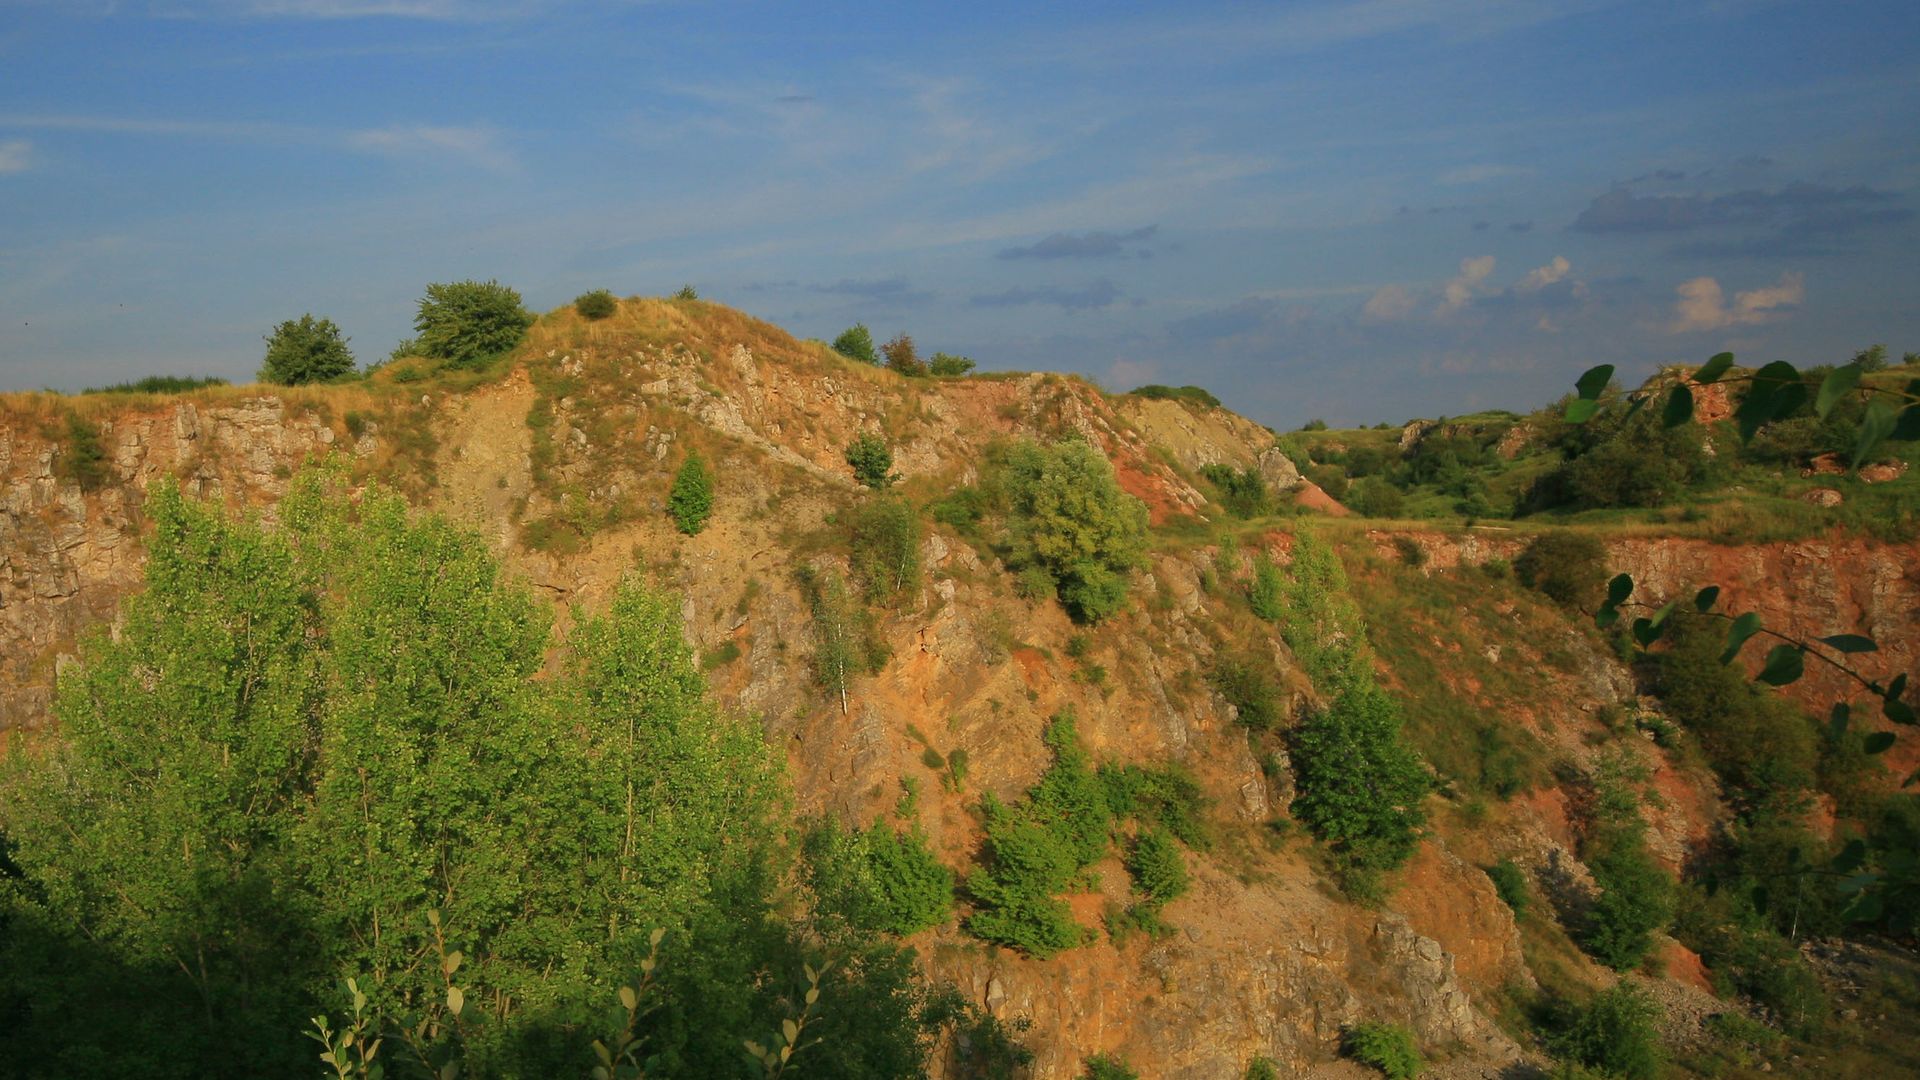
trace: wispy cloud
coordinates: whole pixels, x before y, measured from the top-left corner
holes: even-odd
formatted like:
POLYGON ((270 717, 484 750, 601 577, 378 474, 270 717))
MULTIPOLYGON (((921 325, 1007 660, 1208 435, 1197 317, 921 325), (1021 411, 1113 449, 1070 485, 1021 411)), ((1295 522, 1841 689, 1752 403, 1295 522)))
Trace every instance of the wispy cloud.
POLYGON ((1436 178, 1440 184, 1451 186, 1463 186, 1483 183, 1498 179, 1532 175, 1533 169, 1499 164, 1476 164, 1447 169, 1436 178))
POLYGON ((1031 245, 1006 248, 998 252, 996 257, 1003 260, 1032 259, 1044 260, 1077 258, 1098 259, 1152 254, 1150 249, 1135 247, 1151 239, 1158 230, 1158 225, 1149 225, 1123 233, 1096 231, 1076 234, 1054 233, 1031 245))
POLYGON ((1723 288, 1714 277, 1704 276, 1686 281, 1676 288, 1677 298, 1669 331, 1677 334, 1768 322, 1784 317, 1803 302, 1805 295, 1803 276, 1797 273, 1787 273, 1774 285, 1735 293, 1731 305, 1727 302, 1723 288))
POLYGON ((848 296, 879 304, 905 305, 924 302, 933 299, 933 293, 913 289, 910 282, 903 275, 888 278, 867 280, 844 279, 828 284, 810 286, 810 291, 826 294, 848 296))
POLYGON ((1773 190, 1751 189, 1720 194, 1640 195, 1622 184, 1593 199, 1571 225, 1572 230, 1593 234, 1713 234, 1675 248, 1675 253, 1690 256, 1767 255, 1800 255, 1832 252, 1839 242, 1885 226, 1906 222, 1915 216, 1900 193, 1859 186, 1840 188, 1802 181, 1773 190))
POLYGON ((1417 304, 1416 298, 1406 287, 1396 284, 1389 284, 1377 289, 1362 308, 1363 318, 1379 321, 1395 321, 1406 318, 1413 313, 1417 304))
POLYGON ((534 0, 183 0, 179 3, 156 5, 150 10, 159 17, 193 19, 298 19, 313 20, 402 19, 441 21, 478 21, 531 16, 555 5, 534 0))
POLYGON ((260 143, 288 143, 332 146, 391 157, 442 157, 497 171, 510 170, 515 163, 499 132, 489 126, 431 125, 397 125, 381 129, 343 130, 267 122, 242 122, 70 114, 0 114, 0 127, 31 130, 260 143))
POLYGON ((352 132, 347 139, 348 143, 357 149, 394 157, 413 158, 454 158, 497 172, 511 171, 515 166, 515 158, 501 143, 498 133, 489 127, 469 126, 404 125, 385 128, 352 132))
POLYGON ((9 140, 0 143, 0 176, 26 172, 33 164, 33 151, 32 144, 25 140, 9 140))
POLYGON ((1007 307, 1037 305, 1055 305, 1068 312, 1088 311, 1111 307, 1122 298, 1121 291, 1110 281, 1102 279, 1081 287, 1044 286, 1025 288, 1018 287, 998 293, 971 296, 970 302, 977 307, 1007 307))

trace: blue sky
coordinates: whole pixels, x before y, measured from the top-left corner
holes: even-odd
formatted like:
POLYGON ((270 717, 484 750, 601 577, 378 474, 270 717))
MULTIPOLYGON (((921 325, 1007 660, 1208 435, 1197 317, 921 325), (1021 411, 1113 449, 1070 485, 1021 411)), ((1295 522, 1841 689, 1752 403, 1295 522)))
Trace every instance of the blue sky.
POLYGON ((1118 390, 1149 381, 1205 384, 1241 411, 1275 426, 1383 421, 1544 403, 1599 361, 1635 375, 1731 347, 1747 361, 1839 362, 1867 343, 1920 351, 1920 4, 1881 3, 1349 0, 1272 4, 569 3, 557 0, 0 0, 0 389, 75 388, 156 372, 252 376, 273 323, 311 311, 341 323, 363 362, 381 358, 405 335, 425 283, 498 277, 545 310, 591 288, 658 295, 684 284, 807 336, 829 337, 855 321, 996 367, 1081 371, 1118 390))

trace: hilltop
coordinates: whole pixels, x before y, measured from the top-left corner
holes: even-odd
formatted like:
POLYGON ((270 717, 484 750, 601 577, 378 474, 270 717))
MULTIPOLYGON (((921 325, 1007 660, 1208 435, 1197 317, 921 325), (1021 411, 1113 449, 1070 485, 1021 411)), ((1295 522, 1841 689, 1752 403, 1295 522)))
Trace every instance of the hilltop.
MULTIPOLYGON (((0 729, 33 746, 60 739, 48 708, 55 677, 142 582, 150 491, 171 479, 189 496, 269 520, 310 461, 330 460, 354 489, 376 482, 479 533, 513 576, 553 603, 560 634, 607 608, 629 570, 678 595, 681 627, 721 707, 751 720, 785 760, 800 818, 831 815, 859 826, 905 818, 960 878, 991 862, 984 795, 1015 804, 1064 760, 1057 721, 1068 717, 1089 762, 1161 778, 1201 823, 1178 849, 1191 882, 1137 933, 1121 918, 1140 907, 1124 843, 1104 847, 1061 896, 1088 942, 1046 955, 969 931, 980 896, 911 938, 923 972, 1020 1035, 1037 1077, 1075 1077, 1090 1054, 1111 1053, 1150 1077, 1235 1077, 1261 1057, 1294 1074, 1355 1075, 1340 1050, 1354 1024, 1402 1024, 1446 1076, 1498 1075, 1565 1051, 1565 1007, 1624 979, 1658 1002, 1669 1054, 1701 1076, 1772 1067, 1866 1074, 1920 1063, 1908 954, 1890 942, 1862 943, 1829 902, 1815 947, 1777 928, 1772 909, 1724 911, 1706 885, 1791 847, 1824 859, 1856 833, 1880 839, 1918 819, 1892 781, 1918 763, 1911 738, 1872 758, 1857 741, 1888 726, 1861 707, 1855 731, 1828 737, 1807 717, 1853 689, 1829 672, 1791 687, 1796 806, 1766 820, 1791 838, 1770 849, 1753 844, 1754 764, 1729 744, 1776 737, 1788 722, 1720 684, 1689 698, 1676 689, 1683 669, 1638 657, 1589 617, 1608 575, 1626 570, 1655 605, 1718 583, 1726 611, 1759 611, 1768 627, 1802 639, 1856 632, 1877 640, 1876 671, 1920 667, 1917 484, 1895 442, 1880 474, 1822 472, 1820 432, 1756 458, 1701 413, 1706 464, 1647 505, 1593 505, 1600 481, 1553 502, 1551 479, 1591 450, 1549 410, 1415 422, 1399 429, 1276 433, 1194 393, 1111 394, 1078 377, 1039 373, 908 378, 704 300, 627 298, 599 321, 565 308, 541 317, 511 354, 466 370, 407 356, 339 385, 0 397, 0 729), (1418 837, 1374 879, 1316 820, 1299 731, 1364 692, 1389 698, 1424 781, 1418 837), (1075 621, 1019 519, 1022 458, 1065 439, 1092 446, 1145 519, 1139 553, 1109 618, 1075 621), (1658 873, 1692 883, 1641 959, 1609 968, 1584 929, 1609 874, 1600 838, 1614 826, 1658 873), (836 685, 823 677, 822 580, 847 584, 863 657, 836 685), (874 588, 864 523, 879 505, 908 507, 912 574, 874 588), (689 536, 668 512, 675 476, 696 452, 712 469, 711 518, 689 536), (861 485, 846 451, 862 435, 882 441, 898 478, 881 494, 861 485), (1786 984, 1835 996, 1814 1015, 1785 1015, 1786 984), (1563 570, 1576 596, 1554 600, 1539 586, 1563 570), (1625 801, 1631 829, 1602 809, 1625 801)), ((936 1075, 964 1076, 964 1037, 945 1034, 936 1075)), ((1912 926, 1874 924, 1902 941, 1912 926)))

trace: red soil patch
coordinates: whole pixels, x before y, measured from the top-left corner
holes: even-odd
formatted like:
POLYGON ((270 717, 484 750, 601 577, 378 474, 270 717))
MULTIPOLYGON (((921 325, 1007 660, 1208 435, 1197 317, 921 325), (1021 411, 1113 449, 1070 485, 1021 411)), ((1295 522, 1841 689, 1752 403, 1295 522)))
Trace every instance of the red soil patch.
POLYGON ((1300 506, 1337 517, 1349 516, 1351 511, 1333 498, 1312 481, 1302 480, 1294 495, 1295 502, 1300 506))
POLYGON ((1185 513, 1185 509, 1175 502, 1163 481, 1147 473, 1125 456, 1116 456, 1114 463, 1116 479, 1121 489, 1148 505, 1151 525, 1161 525, 1171 518, 1185 513))
POLYGON ((1477 868, 1443 856, 1435 844, 1422 844, 1406 870, 1391 905, 1407 917, 1409 925, 1417 932, 1433 939, 1454 956, 1459 975, 1477 990, 1492 991, 1507 983, 1523 960, 1517 953, 1511 916, 1498 899, 1484 873, 1477 868))
POLYGON ((1657 956, 1661 969, 1669 980, 1696 987, 1709 994, 1716 994, 1708 971, 1699 955, 1677 941, 1667 940, 1660 945, 1657 956))
POLYGON ((1024 680, 1030 689, 1038 689, 1045 677, 1045 657, 1035 648, 1022 648, 1013 651, 1013 658, 1020 666, 1024 680))

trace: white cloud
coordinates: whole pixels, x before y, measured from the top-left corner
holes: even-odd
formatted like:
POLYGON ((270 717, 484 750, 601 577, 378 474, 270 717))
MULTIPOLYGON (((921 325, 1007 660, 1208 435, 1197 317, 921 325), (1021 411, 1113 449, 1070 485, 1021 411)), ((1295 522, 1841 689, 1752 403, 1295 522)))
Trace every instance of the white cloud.
POLYGON ((1767 322, 1784 316, 1803 301, 1805 293, 1802 274, 1784 273, 1778 284, 1735 293, 1731 305, 1727 304, 1724 289, 1715 279, 1707 275, 1684 282, 1676 288, 1675 317, 1669 329, 1673 333, 1685 333, 1767 322))
POLYGON ((0 143, 0 176, 24 172, 31 166, 33 158, 31 143, 25 140, 11 140, 0 143))
POLYGON ((347 140, 355 148, 397 157, 454 157, 496 171, 508 171, 516 165, 512 155, 500 145, 496 132, 486 127, 405 125, 352 133, 347 140))
POLYGON ((1443 289, 1444 298, 1439 310, 1440 314, 1458 310, 1470 302, 1473 297, 1493 271, 1496 261, 1494 255, 1485 255, 1461 260, 1460 273, 1446 283, 1443 289))
POLYGON ((1416 305, 1416 299, 1410 291, 1398 284, 1388 284, 1377 290, 1364 305, 1362 312, 1365 318, 1383 321, 1394 321, 1405 318, 1412 313, 1416 305))
POLYGON ((1549 263, 1530 271, 1516 287, 1519 292, 1534 292, 1560 281, 1571 271, 1571 263, 1564 256, 1555 256, 1549 263))

